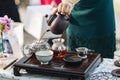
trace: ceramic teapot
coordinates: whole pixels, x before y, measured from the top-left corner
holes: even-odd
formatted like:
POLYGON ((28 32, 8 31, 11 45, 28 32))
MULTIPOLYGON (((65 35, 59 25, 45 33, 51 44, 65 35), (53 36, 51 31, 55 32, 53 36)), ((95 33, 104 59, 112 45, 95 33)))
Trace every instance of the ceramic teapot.
POLYGON ((61 34, 65 31, 67 27, 69 22, 69 18, 68 18, 64 15, 59 13, 57 14, 51 15, 47 15, 45 16, 48 24, 49 27, 50 25, 50 31, 54 34, 61 34))

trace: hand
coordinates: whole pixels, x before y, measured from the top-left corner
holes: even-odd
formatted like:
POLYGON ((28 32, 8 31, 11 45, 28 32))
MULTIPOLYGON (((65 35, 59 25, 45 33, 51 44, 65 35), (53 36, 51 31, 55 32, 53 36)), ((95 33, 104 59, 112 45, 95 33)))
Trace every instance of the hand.
POLYGON ((53 13, 53 15, 57 12, 61 13, 62 14, 67 16, 70 15, 72 9, 72 5, 68 3, 60 3, 56 9, 53 13))

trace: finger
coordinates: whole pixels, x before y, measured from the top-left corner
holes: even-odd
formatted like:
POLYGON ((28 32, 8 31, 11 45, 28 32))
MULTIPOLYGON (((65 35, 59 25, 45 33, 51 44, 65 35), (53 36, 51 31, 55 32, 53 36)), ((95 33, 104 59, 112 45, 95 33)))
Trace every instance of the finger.
POLYGON ((69 6, 68 12, 67 15, 70 15, 72 8, 72 6, 69 6))
POLYGON ((61 2, 58 6, 58 12, 61 13, 62 9, 62 4, 61 2))
POLYGON ((67 5, 68 4, 64 4, 62 7, 61 11, 62 12, 60 13, 65 15, 67 12, 66 13, 67 5))
POLYGON ((56 9, 53 9, 52 15, 54 15, 58 12, 58 8, 54 8, 56 9))
POLYGON ((66 6, 66 8, 64 12, 67 16, 70 12, 70 6, 66 6))

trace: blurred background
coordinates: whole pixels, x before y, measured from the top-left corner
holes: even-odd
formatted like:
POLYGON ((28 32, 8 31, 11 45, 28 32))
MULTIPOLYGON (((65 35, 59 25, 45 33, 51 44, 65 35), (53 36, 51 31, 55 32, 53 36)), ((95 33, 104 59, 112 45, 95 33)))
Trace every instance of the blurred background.
MULTIPOLYGON (((20 16, 22 23, 26 24, 24 23, 26 22, 26 18, 27 14, 26 16, 27 11, 27 7, 30 6, 35 6, 40 5, 40 1, 38 0, 16 0, 16 4, 18 5, 20 16)), ((116 31, 117 45, 117 50, 120 50, 120 0, 113 0, 114 2, 115 15, 116 27, 116 31)), ((35 39, 37 39, 31 35, 24 30, 24 37, 25 41, 24 39, 25 43, 25 44, 30 43, 35 39)))

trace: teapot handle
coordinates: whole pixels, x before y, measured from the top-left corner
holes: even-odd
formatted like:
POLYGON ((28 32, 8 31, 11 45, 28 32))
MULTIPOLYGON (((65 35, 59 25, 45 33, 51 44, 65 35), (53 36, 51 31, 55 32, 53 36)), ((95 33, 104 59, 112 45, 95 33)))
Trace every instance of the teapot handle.
POLYGON ((63 14, 62 15, 59 11, 58 13, 59 15, 64 16, 65 20, 68 21, 69 21, 70 17, 70 16, 63 14))

